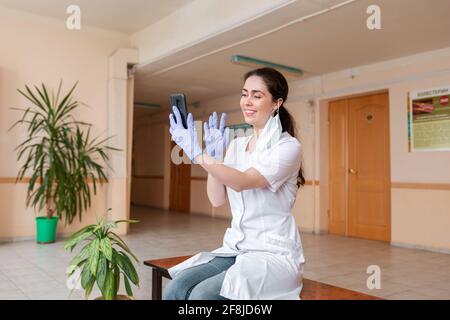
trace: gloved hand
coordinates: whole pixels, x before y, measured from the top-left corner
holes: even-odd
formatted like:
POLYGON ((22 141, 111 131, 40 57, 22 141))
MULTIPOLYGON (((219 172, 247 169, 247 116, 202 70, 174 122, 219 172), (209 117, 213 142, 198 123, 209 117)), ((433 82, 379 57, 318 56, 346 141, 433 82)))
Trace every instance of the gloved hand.
POLYGON ((187 120, 187 124, 188 128, 186 130, 183 126, 180 113, 177 107, 173 105, 173 113, 169 114, 170 126, 169 131, 172 137, 172 139, 178 146, 182 148, 185 154, 195 163, 195 157, 203 153, 202 148, 197 139, 197 131, 194 124, 193 117, 191 113, 188 114, 187 120))
POLYGON ((211 157, 217 160, 222 161, 225 154, 226 148, 228 144, 229 128, 225 128, 225 126, 227 115, 226 113, 222 113, 220 122, 220 126, 218 126, 218 117, 215 111, 209 118, 209 123, 205 122, 204 125, 204 138, 207 154, 211 157))

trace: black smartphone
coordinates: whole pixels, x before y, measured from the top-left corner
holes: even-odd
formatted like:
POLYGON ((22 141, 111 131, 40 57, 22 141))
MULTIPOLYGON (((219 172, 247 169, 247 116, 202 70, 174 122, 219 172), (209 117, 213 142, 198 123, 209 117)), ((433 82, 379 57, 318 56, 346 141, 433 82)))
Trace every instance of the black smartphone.
POLYGON ((170 94, 170 106, 176 106, 180 112, 183 127, 187 129, 187 120, 188 112, 185 94, 181 93, 172 93, 174 94, 170 94))

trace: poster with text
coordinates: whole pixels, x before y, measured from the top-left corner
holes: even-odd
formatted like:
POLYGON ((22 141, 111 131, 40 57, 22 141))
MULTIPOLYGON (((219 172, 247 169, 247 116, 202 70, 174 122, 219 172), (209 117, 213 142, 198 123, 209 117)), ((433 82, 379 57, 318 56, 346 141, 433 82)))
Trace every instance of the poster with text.
POLYGON ((450 86, 417 91, 409 93, 408 115, 409 147, 409 151, 450 151, 450 106, 449 102, 450 94, 450 86))

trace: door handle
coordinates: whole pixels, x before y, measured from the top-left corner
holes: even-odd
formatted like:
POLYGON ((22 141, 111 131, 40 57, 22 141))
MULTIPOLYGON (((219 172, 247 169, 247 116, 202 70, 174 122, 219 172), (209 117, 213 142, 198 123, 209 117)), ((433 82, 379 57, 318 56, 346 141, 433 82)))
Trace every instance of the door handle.
POLYGON ((351 174, 357 174, 357 171, 351 168, 347 171, 351 174))

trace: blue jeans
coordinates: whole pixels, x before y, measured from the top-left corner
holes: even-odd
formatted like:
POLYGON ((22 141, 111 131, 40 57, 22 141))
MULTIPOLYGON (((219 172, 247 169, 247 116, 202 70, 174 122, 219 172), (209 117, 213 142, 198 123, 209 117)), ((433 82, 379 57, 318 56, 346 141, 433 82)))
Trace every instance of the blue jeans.
POLYGON ((164 300, 230 300, 219 295, 226 271, 235 263, 235 257, 215 257, 207 263, 188 268, 183 270, 168 283, 164 290, 164 300))

